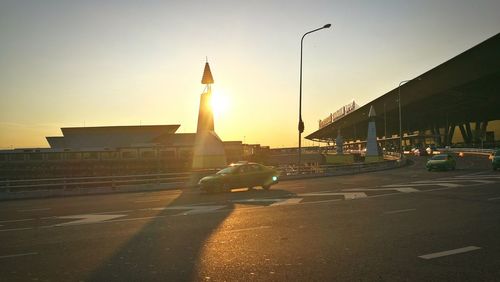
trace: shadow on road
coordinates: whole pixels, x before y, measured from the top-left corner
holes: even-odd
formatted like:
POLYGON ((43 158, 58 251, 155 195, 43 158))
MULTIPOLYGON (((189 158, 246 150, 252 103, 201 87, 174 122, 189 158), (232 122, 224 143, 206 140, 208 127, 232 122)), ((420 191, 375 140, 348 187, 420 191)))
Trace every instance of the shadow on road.
POLYGON ((203 249, 210 238, 224 223, 231 214, 235 208, 235 204, 243 201, 243 204, 268 206, 271 202, 244 202, 245 199, 254 198, 285 197, 291 193, 283 190, 264 191, 259 189, 245 192, 236 190, 231 193, 208 195, 198 194, 192 189, 186 189, 171 203, 144 225, 111 256, 103 261, 85 280, 96 281, 188 281, 200 279, 198 271, 203 261, 202 255, 203 249), (215 206, 220 208, 206 212, 193 212, 186 208, 187 214, 183 214, 183 210, 170 210, 174 207, 189 206, 189 202, 191 207, 198 207, 215 206))

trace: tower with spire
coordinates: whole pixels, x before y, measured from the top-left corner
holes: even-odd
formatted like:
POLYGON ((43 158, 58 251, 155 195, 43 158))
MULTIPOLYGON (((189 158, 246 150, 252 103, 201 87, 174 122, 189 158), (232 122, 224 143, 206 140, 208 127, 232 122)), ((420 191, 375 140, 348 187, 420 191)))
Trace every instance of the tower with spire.
POLYGON ((201 82, 205 87, 203 93, 201 94, 198 118, 197 130, 193 155, 193 169, 219 168, 227 165, 223 142, 221 140, 215 132, 213 110, 212 111, 211 100, 212 96, 211 87, 214 81, 209 64, 207 59, 204 70, 201 82))
POLYGON ((198 118, 197 133, 204 131, 214 131, 214 124, 213 111, 211 105, 211 99, 212 95, 211 90, 211 85, 214 81, 210 68, 208 61, 205 64, 204 70, 201 82, 205 87, 204 92, 201 94, 200 101, 199 113, 198 118))

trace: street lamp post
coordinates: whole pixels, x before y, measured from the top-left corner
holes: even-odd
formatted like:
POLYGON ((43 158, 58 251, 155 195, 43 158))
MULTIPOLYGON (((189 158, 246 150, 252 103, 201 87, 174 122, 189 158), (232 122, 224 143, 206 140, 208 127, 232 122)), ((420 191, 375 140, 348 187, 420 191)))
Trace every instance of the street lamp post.
POLYGON ((307 32, 303 35, 301 39, 300 60, 300 76, 299 97, 299 116, 298 129, 299 133, 298 162, 298 168, 300 171, 301 161, 301 135, 305 128, 304 123, 301 116, 302 100, 302 65, 303 45, 303 41, 305 36, 311 33, 318 31, 322 29, 329 28, 331 27, 331 24, 325 24, 324 26, 307 32))
POLYGON ((400 159, 403 155, 402 144, 402 124, 401 105, 401 85, 405 83, 409 82, 413 80, 421 80, 421 78, 419 76, 418 78, 407 80, 401 81, 398 86, 398 99, 399 117, 399 145, 400 159))

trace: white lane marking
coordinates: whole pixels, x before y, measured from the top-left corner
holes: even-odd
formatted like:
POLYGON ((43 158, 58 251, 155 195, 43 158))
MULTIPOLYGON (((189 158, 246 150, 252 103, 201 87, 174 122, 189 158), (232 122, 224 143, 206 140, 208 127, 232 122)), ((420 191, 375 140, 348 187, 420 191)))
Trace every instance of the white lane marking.
POLYGON ((495 197, 493 198, 488 198, 488 201, 500 200, 500 197, 495 197))
POLYGON ((469 180, 470 182, 474 182, 478 183, 487 184, 496 183, 496 181, 486 180, 469 180))
POLYGON ((326 191, 322 192, 314 192, 306 193, 296 194, 299 196, 303 196, 301 197, 308 196, 334 196, 338 195, 338 193, 329 191, 326 191))
POLYGON ((0 256, 0 259, 9 258, 19 257, 24 256, 34 255, 38 255, 38 253, 36 252, 29 252, 31 253, 26 253, 18 254, 8 255, 0 256))
POLYGON ((0 232, 5 232, 16 231, 29 230, 34 228, 29 227, 27 228, 22 228, 6 229, 0 230, 0 232))
POLYGON ((125 216, 127 215, 110 215, 88 214, 82 214, 84 215, 63 216, 56 217, 56 218, 61 219, 77 219, 77 220, 59 224, 54 225, 59 226, 78 225, 96 223, 125 216))
POLYGON ((462 175, 459 176, 465 176, 463 177, 469 176, 484 175, 490 175, 492 174, 487 174, 490 172, 481 171, 479 172, 472 173, 468 174, 462 175))
POLYGON ((280 187, 281 189, 281 186, 283 186, 282 188, 291 188, 296 189, 305 188, 307 187, 303 185, 280 185, 280 187))
POLYGON ((395 187, 393 188, 357 188, 347 189, 343 189, 343 191, 396 191, 404 193, 420 192, 420 191, 414 188, 410 187, 395 187))
MULTIPOLYGON (((96 222, 97 223, 113 223, 133 221, 148 220, 154 219, 165 218, 173 216, 179 216, 179 214, 172 215, 160 215, 144 217, 132 218, 120 219, 108 221, 96 222)), ((275 206, 270 205, 268 206, 259 206, 245 207, 234 209, 233 208, 227 209, 220 209, 211 213, 225 212, 229 212, 240 213, 258 209, 261 209, 275 206)), ((344 201, 344 200, 336 198, 336 199, 321 200, 317 201, 303 202, 299 203, 302 205, 308 205, 327 204, 344 201)), ((404 195, 398 192, 399 193, 390 193, 378 195, 368 196, 365 198, 375 198, 391 196, 400 195, 404 195)), ((430 190, 422 191, 423 193, 436 191, 447 190, 451 188, 439 188, 430 190)), ((50 225, 48 226, 42 226, 39 228, 52 228, 56 226, 50 225)), ((166 208, 153 208, 156 210, 163 210, 166 208)), ((153 209, 139 209, 142 210, 153 210, 153 209)))
POLYGON ((352 193, 338 193, 339 195, 343 195, 347 201, 348 200, 361 198, 365 198, 367 197, 366 193, 362 192, 354 192, 352 193))
POLYGON ((209 213, 226 207, 226 205, 215 205, 213 206, 175 206, 171 207, 153 208, 151 210, 159 211, 164 210, 188 210, 185 212, 183 212, 178 215, 189 215, 196 214, 209 213))
POLYGON ((238 232, 251 231, 255 230, 264 229, 273 228, 270 226, 260 226, 256 227, 246 228, 233 230, 223 231, 223 233, 233 233, 238 232))
POLYGON ((262 203, 271 202, 277 202, 286 200, 287 199, 273 198, 275 199, 265 198, 250 198, 252 199, 247 199, 233 200, 230 202, 235 203, 255 203, 264 202, 262 203))
MULTIPOLYGON (((132 212, 137 210, 123 210, 121 211, 114 211, 102 212, 92 213, 95 214, 111 214, 116 213, 114 214, 119 213, 127 213, 132 212)), ((53 218, 55 217, 50 217, 53 218)), ((141 210, 140 208, 139 210, 141 210)))
POLYGON ((453 181, 460 180, 483 180, 488 179, 492 181, 498 181, 499 178, 500 180, 500 176, 483 176, 481 177, 455 177, 453 181))
POLYGON ((20 210, 16 210, 19 212, 24 212, 39 211, 44 211, 52 209, 50 208, 36 208, 32 209, 28 209, 20 210))
POLYGON ((394 214, 407 212, 414 211, 417 209, 412 208, 414 209, 405 209, 397 210, 387 211, 383 213, 385 214, 394 214))
POLYGON ((481 249, 480 247, 472 246, 467 246, 469 247, 465 247, 451 250, 433 253, 419 256, 420 258, 425 259, 431 259, 446 256, 463 253, 481 249))
POLYGON ((158 202, 162 200, 159 199, 152 199, 148 200, 142 200, 134 201, 134 203, 143 203, 158 202))
POLYGON ((302 200, 304 198, 290 198, 282 201, 276 202, 272 204, 271 205, 271 206, 288 205, 299 204, 302 200))
POLYGON ((449 187, 451 188, 463 186, 462 184, 451 183, 447 182, 428 182, 430 183, 420 184, 415 183, 411 184, 399 184, 385 185, 381 187, 403 187, 422 186, 438 186, 449 187))
POLYGON ((344 196, 345 200, 349 200, 361 198, 365 198, 367 197, 366 193, 362 192, 344 192, 346 193, 338 192, 332 192, 316 193, 312 192, 314 193, 309 193, 299 194, 296 196, 302 196, 300 197, 309 196, 344 196))
POLYGON ((495 181, 490 180, 486 180, 468 179, 456 179, 452 180, 427 180, 411 182, 414 183, 423 184, 442 183, 449 183, 450 181, 455 182, 473 182, 477 183, 488 184, 495 183, 495 181))
POLYGON ((24 219, 12 220, 8 220, 0 221, 0 223, 9 223, 16 222, 31 221, 36 219, 32 218, 30 219, 24 219))
MULTIPOLYGON (((157 215, 155 216, 141 217, 133 218, 119 219, 115 220, 105 221, 95 222, 95 224, 106 223, 114 223, 130 221, 145 220, 161 218, 164 218, 168 216, 173 216, 171 215, 157 215)), ((64 225, 60 226, 56 225, 49 225, 45 226, 40 226, 40 228, 46 228, 63 227, 72 226, 70 225, 64 225)))

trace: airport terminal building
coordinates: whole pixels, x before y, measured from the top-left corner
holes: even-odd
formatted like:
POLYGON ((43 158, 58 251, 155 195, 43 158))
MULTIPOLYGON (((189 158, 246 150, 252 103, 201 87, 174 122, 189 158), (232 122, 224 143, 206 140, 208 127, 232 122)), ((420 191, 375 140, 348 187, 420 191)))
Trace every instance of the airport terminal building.
MULTIPOLYGON (((0 151, 0 177, 6 179, 23 178, 64 177, 162 173, 186 171, 191 169, 196 137, 196 133, 175 133, 181 125, 144 125, 140 126, 75 127, 69 128, 61 128, 62 136, 54 136, 46 137, 51 148, 23 148, 0 151)), ((243 159, 244 147, 241 141, 228 141, 223 143, 227 161, 232 162, 243 159)))
POLYGON ((321 116, 318 129, 305 137, 310 140, 333 144, 340 135, 345 149, 361 150, 366 146, 370 107, 375 109, 376 135, 380 147, 390 150, 399 149, 400 141, 404 148, 434 146, 486 147, 491 148, 500 146, 500 33, 499 33, 417 77, 402 81, 392 90, 361 107, 345 106, 340 109, 332 109, 332 113, 321 116))

